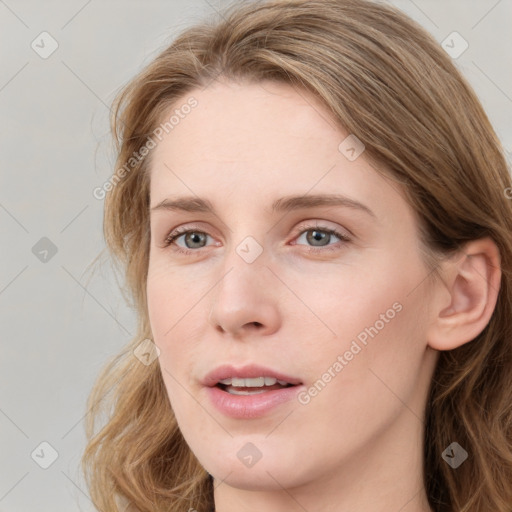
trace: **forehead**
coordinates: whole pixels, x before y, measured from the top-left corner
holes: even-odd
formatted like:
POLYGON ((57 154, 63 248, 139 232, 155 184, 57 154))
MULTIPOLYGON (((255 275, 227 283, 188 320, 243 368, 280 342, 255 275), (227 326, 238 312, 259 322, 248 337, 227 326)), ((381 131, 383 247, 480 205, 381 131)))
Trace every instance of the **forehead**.
POLYGON ((164 120, 193 97, 196 106, 180 116, 179 120, 153 151, 151 170, 151 192, 153 205, 171 195, 196 195, 209 198, 213 203, 228 199, 242 205, 260 198, 269 200, 289 194, 326 193, 342 193, 350 197, 371 200, 377 211, 379 203, 382 207, 397 205, 398 186, 382 176, 364 157, 364 152, 354 160, 350 161, 342 151, 349 134, 336 125, 325 106, 314 95, 285 84, 269 82, 243 84, 227 82, 213 84, 204 90, 197 89, 181 97, 165 115, 164 120))
POLYGON ((214 83, 204 90, 196 89, 176 101, 170 110, 162 117, 169 118, 172 113, 193 98, 197 104, 187 114, 180 116, 179 122, 164 137, 165 143, 156 148, 157 158, 162 150, 169 151, 178 150, 179 146, 186 142, 187 149, 195 148, 193 152, 180 152, 178 157, 183 161, 205 158, 228 161, 238 159, 251 158, 256 155, 261 159, 272 149, 274 159, 279 153, 288 157, 323 142, 324 149, 330 147, 335 150, 341 135, 328 115, 324 106, 311 93, 295 90, 291 85, 269 82, 240 84, 231 82, 214 83))

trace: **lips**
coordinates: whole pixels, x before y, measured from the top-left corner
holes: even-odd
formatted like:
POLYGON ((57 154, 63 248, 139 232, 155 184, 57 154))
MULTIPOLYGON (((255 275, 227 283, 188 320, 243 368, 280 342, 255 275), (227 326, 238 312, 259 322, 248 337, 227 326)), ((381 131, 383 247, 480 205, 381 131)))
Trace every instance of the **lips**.
POLYGON ((302 384, 301 380, 296 377, 285 374, 263 366, 255 365, 248 365, 240 367, 236 367, 226 364, 218 367, 206 375, 202 382, 205 387, 213 387, 218 385, 223 386, 222 381, 228 382, 227 379, 235 379, 233 384, 238 384, 244 386, 247 384, 256 383, 256 381, 249 380, 244 383, 238 379, 259 379, 258 384, 262 383, 261 378, 267 378, 264 383, 269 383, 273 381, 267 379, 276 379, 278 385, 291 385, 293 386, 302 384))
POLYGON ((304 387, 302 381, 298 378, 266 367, 255 365, 250 365, 239 367, 235 367, 231 365, 222 365, 210 372, 202 381, 204 392, 211 404, 224 415, 238 420, 242 419, 247 420, 260 418, 270 414, 279 408, 290 404, 304 387))

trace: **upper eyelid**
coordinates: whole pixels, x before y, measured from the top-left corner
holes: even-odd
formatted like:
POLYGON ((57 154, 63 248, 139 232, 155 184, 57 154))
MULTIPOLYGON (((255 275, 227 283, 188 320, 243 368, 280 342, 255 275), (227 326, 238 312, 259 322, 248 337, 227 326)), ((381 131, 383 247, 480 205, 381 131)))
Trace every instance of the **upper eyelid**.
MULTIPOLYGON (((304 221, 300 222, 295 230, 300 232, 309 229, 318 228, 327 229, 331 229, 339 231, 346 231, 348 234, 353 235, 347 227, 330 226, 327 224, 333 221, 319 220, 314 220, 312 221, 304 221)), ((192 224, 190 225, 186 224, 172 229, 166 232, 166 236, 170 236, 173 232, 181 232, 181 235, 187 231, 195 231, 204 233, 210 235, 210 230, 208 228, 204 228, 199 225, 192 224)))
MULTIPOLYGON (((323 223, 331 222, 329 221, 313 220, 315 221, 304 221, 297 226, 294 237, 296 238, 308 231, 316 228, 322 231, 337 231, 342 236, 341 241, 345 238, 352 238, 353 236, 351 232, 347 228, 333 227, 323 223), (349 233, 347 235, 343 232, 349 233)), ((203 229, 199 226, 193 225, 185 225, 174 228, 167 233, 164 238, 164 243, 172 237, 174 241, 189 232, 198 232, 214 238, 207 229, 203 229)))

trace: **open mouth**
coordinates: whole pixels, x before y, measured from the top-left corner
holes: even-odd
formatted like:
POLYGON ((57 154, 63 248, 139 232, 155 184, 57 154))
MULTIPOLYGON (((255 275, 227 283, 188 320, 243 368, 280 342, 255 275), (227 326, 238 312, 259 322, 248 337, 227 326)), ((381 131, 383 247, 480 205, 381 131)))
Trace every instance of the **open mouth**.
POLYGON ((300 379, 262 366, 250 365, 240 368, 236 368, 230 365, 225 365, 217 368, 204 378, 202 383, 211 402, 223 415, 236 419, 256 419, 271 413, 274 409, 291 402, 296 396, 299 389, 303 384, 300 379))
POLYGON ((283 389, 290 387, 294 387, 294 385, 285 381, 279 380, 273 377, 259 377, 255 378, 229 378, 219 381, 216 385, 216 387, 232 395, 251 395, 265 393, 271 391, 283 389))

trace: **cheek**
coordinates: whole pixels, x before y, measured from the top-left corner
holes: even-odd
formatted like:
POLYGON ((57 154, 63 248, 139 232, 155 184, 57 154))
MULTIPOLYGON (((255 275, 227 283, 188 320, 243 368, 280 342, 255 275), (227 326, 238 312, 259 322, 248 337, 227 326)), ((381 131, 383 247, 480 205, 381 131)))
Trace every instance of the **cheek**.
POLYGON ((185 389, 190 389, 192 376, 194 372, 194 362, 200 360, 201 356, 198 340, 201 339, 196 329, 198 324, 197 311, 179 294, 175 293, 175 284, 171 283, 169 278, 149 279, 147 290, 149 319, 154 342, 160 350, 158 361, 169 400, 179 425, 187 429, 187 418, 201 412, 195 410, 195 403, 185 389))
POLYGON ((286 281, 297 297, 290 295, 286 305, 287 310, 282 313, 289 318, 299 311, 297 331, 301 332, 302 327, 316 328, 318 335, 314 338, 301 336, 301 338, 317 350, 326 343, 334 348, 342 349, 347 341, 351 340, 361 333, 363 339, 365 330, 380 319, 380 315, 389 310, 388 317, 393 318, 399 305, 393 309, 393 304, 404 299, 400 284, 380 262, 381 266, 373 264, 331 266, 328 272, 317 272, 314 278, 310 277, 312 272, 285 276, 286 281), (318 338, 322 338, 322 344, 318 344, 318 338))
POLYGON ((169 390, 174 389, 187 373, 188 366, 194 359, 194 351, 197 351, 195 339, 197 336, 194 330, 198 322, 191 321, 197 313, 187 299, 186 294, 176 292, 186 283, 181 283, 178 274, 155 272, 150 270, 148 274, 147 287, 147 297, 149 320, 154 342, 160 350, 159 361, 166 386, 169 390))
POLYGON ((325 462, 335 464, 336 456, 346 451, 354 450, 384 430, 404 411, 404 402, 410 412, 420 418, 423 412, 415 397, 423 370, 425 347, 423 336, 424 323, 421 319, 422 301, 420 291, 407 295, 411 290, 406 278, 388 276, 388 286, 375 288, 360 282, 358 286, 351 289, 352 294, 337 300, 338 311, 324 317, 325 322, 336 330, 338 337, 330 341, 314 339, 303 331, 302 340, 309 340, 302 345, 302 361, 304 374, 308 376, 309 388, 296 415, 305 414, 296 427, 298 436, 324 436, 326 429, 332 429, 332 435, 325 443, 318 438, 316 442, 329 445, 325 462))
POLYGON ((187 322, 187 315, 193 307, 198 298, 204 294, 198 289, 199 282, 192 280, 188 274, 181 269, 173 268, 162 254, 150 258, 146 288, 148 309, 151 326, 154 337, 162 342, 166 339, 171 337, 180 325, 187 322))
MULTIPOLYGON (((314 281, 298 276, 288 281, 299 296, 304 298, 313 315, 306 311, 296 328, 302 351, 307 357, 302 359, 303 371, 312 379, 318 379, 342 356, 344 386, 353 385, 356 393, 359 385, 368 379, 375 379, 370 370, 402 386, 406 383, 396 381, 401 371, 406 379, 413 379, 426 348, 424 336, 426 327, 424 279, 426 272, 418 260, 410 257, 405 258, 391 249, 384 254, 375 255, 372 261, 359 266, 341 267, 336 271, 318 276, 314 281)), ((290 302, 290 311, 300 306, 296 301, 295 306, 290 302)))
MULTIPOLYGON (((412 398, 422 374, 426 347, 425 333, 426 321, 424 314, 424 289, 420 286, 412 292, 411 282, 419 283, 424 276, 420 271, 400 272, 390 267, 385 278, 382 274, 380 280, 375 273, 373 280, 350 281, 351 287, 337 302, 340 310, 325 320, 336 330, 338 337, 328 344, 321 345, 309 344, 304 349, 311 357, 308 361, 315 370, 310 374, 320 391, 314 399, 319 407, 326 410, 332 421, 347 421, 346 411, 356 414, 349 421, 354 422, 353 428, 361 433, 370 425, 378 423, 384 424, 403 407, 403 402, 412 398)), ((416 412, 421 417, 421 409, 416 412)))

